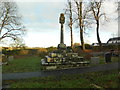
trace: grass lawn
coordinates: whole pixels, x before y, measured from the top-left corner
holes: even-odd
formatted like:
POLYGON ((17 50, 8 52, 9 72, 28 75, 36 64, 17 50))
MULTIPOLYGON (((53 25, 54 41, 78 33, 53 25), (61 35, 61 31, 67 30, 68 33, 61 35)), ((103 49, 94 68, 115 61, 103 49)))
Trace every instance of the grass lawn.
POLYGON ((67 75, 56 77, 36 78, 23 79, 19 80, 11 80, 3 81, 3 83, 7 83, 6 82, 10 84, 10 88, 117 88, 118 86, 118 82, 119 80, 117 79, 120 79, 120 75, 117 70, 111 70, 113 71, 108 71, 94 72, 82 74, 68 75, 67 75))
MULTIPOLYGON (((40 63, 40 59, 42 58, 35 56, 37 57, 34 56, 30 56, 32 57, 24 57, 17 59, 15 59, 11 61, 10 60, 8 65, 3 65, 2 70, 3 73, 7 73, 22 72, 30 72, 41 71, 41 67, 42 68, 40 63)), ((100 57, 100 64, 104 64, 105 62, 104 57, 100 57)), ((112 62, 110 63, 114 62, 117 62, 118 61, 118 57, 112 57, 112 62)), ((90 65, 93 66, 97 66, 95 65, 90 65)))
POLYGON ((40 57, 30 56, 32 57, 27 57, 16 59, 13 60, 8 62, 8 65, 3 65, 2 68, 2 72, 4 73, 17 72, 29 72, 40 71, 41 69, 40 61, 40 57))
MULTIPOLYGON (((99 61, 100 59, 99 64, 105 64, 106 62, 105 63, 105 58, 102 56, 100 56, 99 59, 99 61)), ((111 63, 120 61, 120 59, 119 61, 120 57, 112 57, 111 60, 113 62, 109 62, 111 63)), ((91 64, 91 66, 97 66, 97 64, 91 64)))

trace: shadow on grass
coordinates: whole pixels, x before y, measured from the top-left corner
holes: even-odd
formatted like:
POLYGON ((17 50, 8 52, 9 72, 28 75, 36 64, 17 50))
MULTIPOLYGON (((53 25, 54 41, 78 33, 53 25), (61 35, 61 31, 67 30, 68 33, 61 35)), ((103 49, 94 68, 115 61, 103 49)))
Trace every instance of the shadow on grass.
POLYGON ((54 77, 52 76, 53 77, 49 77, 43 78, 45 77, 37 78, 24 79, 18 80, 10 80, 4 81, 5 84, 5 82, 9 83, 11 88, 118 88, 118 78, 120 78, 120 75, 119 75, 117 70, 113 70, 111 71, 106 71, 94 72, 82 74, 76 74, 66 75, 54 77))

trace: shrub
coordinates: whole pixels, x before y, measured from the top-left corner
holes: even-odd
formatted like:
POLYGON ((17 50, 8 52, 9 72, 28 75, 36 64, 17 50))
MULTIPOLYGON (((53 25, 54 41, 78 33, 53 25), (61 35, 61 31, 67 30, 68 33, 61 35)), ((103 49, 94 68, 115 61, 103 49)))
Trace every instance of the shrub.
POLYGON ((20 50, 19 55, 28 55, 29 54, 29 50, 20 50))
POLYGON ((18 55, 20 50, 7 50, 3 49, 2 53, 6 55, 7 56, 14 55, 18 55))
POLYGON ((48 52, 51 52, 57 50, 57 48, 55 47, 49 47, 47 48, 46 48, 48 52))
POLYGON ((33 55, 31 56, 37 55, 37 50, 39 49, 33 49, 35 48, 31 49, 26 49, 29 50, 29 55, 33 55))
POLYGON ((85 49, 92 49, 92 46, 89 44, 85 44, 85 49))
POLYGON ((37 55, 41 56, 39 57, 45 57, 43 56, 47 55, 47 49, 45 48, 39 48, 37 51, 37 55))
POLYGON ((110 51, 111 49, 118 50, 120 47, 120 45, 107 45, 105 46, 100 47, 98 46, 94 46, 91 48, 95 51, 110 51))

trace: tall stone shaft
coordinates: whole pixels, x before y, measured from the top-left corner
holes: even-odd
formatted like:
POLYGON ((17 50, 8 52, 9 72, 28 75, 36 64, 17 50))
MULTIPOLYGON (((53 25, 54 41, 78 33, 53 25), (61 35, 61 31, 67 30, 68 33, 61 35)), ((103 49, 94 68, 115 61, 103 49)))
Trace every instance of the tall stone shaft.
POLYGON ((60 43, 64 43, 64 34, 63 29, 63 25, 65 22, 65 18, 63 13, 60 14, 59 22, 61 25, 61 32, 60 39, 60 43))
POLYGON ((63 43, 64 45, 64 33, 63 28, 63 24, 61 24, 61 32, 60 39, 60 43, 63 43))

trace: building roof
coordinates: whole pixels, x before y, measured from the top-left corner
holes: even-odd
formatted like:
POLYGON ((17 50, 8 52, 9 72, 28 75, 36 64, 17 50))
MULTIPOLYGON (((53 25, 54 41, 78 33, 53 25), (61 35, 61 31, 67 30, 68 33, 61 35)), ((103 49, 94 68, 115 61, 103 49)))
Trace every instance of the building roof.
MULTIPOLYGON (((120 41, 120 37, 113 37, 115 38, 111 38, 106 42, 109 43, 110 41, 120 41)), ((118 43, 119 42, 117 42, 117 43, 118 43)))

